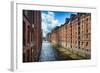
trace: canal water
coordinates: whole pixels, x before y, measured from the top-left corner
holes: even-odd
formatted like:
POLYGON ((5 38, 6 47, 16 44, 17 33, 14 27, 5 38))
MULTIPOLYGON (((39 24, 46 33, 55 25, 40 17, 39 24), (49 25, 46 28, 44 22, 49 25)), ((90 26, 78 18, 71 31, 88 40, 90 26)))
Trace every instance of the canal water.
POLYGON ((50 43, 51 42, 45 41, 43 41, 42 44, 42 48, 39 60, 40 62, 47 61, 56 61, 57 60, 57 56, 58 56, 54 48, 53 49, 50 43))

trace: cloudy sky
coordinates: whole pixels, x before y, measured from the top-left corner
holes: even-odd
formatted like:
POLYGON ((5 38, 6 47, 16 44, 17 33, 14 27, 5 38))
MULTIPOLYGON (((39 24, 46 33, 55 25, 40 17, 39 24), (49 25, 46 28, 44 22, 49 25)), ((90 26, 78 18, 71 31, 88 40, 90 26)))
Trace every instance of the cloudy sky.
POLYGON ((56 27, 56 26, 60 26, 65 23, 65 19, 70 17, 71 14, 75 14, 77 13, 69 12, 61 12, 47 11, 42 11, 41 14, 42 12, 41 16, 42 14, 42 28, 43 36, 45 37, 47 33, 52 32, 50 31, 56 27))

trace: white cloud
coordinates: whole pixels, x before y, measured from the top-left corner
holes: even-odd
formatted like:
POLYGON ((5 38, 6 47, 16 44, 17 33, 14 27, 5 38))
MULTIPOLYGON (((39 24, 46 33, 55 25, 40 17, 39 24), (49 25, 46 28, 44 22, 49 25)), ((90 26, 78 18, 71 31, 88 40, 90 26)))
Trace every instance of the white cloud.
POLYGON ((42 24, 43 36, 47 36, 45 35, 58 25, 58 23, 59 23, 57 19, 54 18, 55 15, 54 12, 47 11, 49 12, 45 13, 42 13, 42 24))
POLYGON ((58 20, 52 20, 52 28, 53 28, 58 25, 58 20))

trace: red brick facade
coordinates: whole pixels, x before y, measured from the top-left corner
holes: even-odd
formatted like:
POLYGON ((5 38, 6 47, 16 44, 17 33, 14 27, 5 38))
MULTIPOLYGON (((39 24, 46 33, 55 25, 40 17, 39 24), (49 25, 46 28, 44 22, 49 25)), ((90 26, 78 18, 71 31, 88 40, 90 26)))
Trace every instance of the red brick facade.
POLYGON ((80 46, 82 49, 83 50, 90 51, 91 49, 91 16, 87 14, 87 16, 84 14, 80 16, 80 46))
POLYGON ((42 41, 42 37, 41 34, 42 36, 41 27, 41 12, 39 11, 25 10, 23 10, 23 62, 30 62, 37 61, 39 57, 39 55, 41 48, 42 41))
POLYGON ((63 25, 59 26, 59 28, 55 30, 54 28, 53 32, 49 33, 48 37, 49 35, 49 39, 53 44, 53 40, 54 41, 56 42, 54 43, 55 45, 55 43, 60 45, 65 48, 73 49, 77 51, 81 51, 86 53, 90 55, 91 45, 91 14, 89 13, 79 13, 75 14, 72 14, 69 19, 66 19, 66 21, 63 25), (55 40, 55 38, 57 40, 59 41, 56 41, 55 40), (51 37, 54 36, 56 37, 51 37), (58 32, 55 32, 56 31, 58 32), (53 33, 54 32, 56 33, 53 33))

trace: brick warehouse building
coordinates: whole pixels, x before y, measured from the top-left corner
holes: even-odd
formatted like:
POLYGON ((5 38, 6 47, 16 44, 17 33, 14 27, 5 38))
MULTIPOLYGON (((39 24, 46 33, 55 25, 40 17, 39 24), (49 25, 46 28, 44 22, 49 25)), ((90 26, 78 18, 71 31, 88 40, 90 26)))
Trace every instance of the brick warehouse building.
POLYGON ((89 13, 79 13, 75 14, 72 14, 69 19, 67 17, 65 23, 63 25, 59 26, 59 28, 55 30, 52 31, 58 31, 57 33, 53 34, 51 33, 53 32, 49 33, 49 39, 51 42, 55 40, 50 36, 54 35, 53 36, 59 35, 59 39, 58 36, 54 38, 57 38, 55 39, 60 41, 56 42, 57 43, 63 47, 66 48, 72 49, 76 51, 83 52, 81 53, 86 53, 87 57, 90 58, 91 53, 90 55, 91 49, 91 14, 89 13))
POLYGON ((78 17, 76 15, 72 14, 71 17, 71 23, 70 23, 72 31, 71 29, 71 45, 72 43, 71 48, 77 49, 75 48, 78 48, 78 40, 79 42, 78 37, 79 34, 78 33, 79 28, 78 30, 78 17))
POLYGON ((25 10, 23 10, 23 62, 31 62, 38 61, 39 55, 41 50, 42 40, 41 24, 41 12, 39 11, 25 10))
POLYGON ((66 28, 66 43, 67 41, 66 46, 67 48, 71 48, 71 40, 72 42, 71 37, 72 33, 71 32, 72 29, 71 28, 70 21, 69 21, 65 24, 67 25, 66 28))
POLYGON ((91 15, 89 14, 81 14, 80 17, 80 46, 82 50, 85 50, 90 52, 91 48, 91 15))

